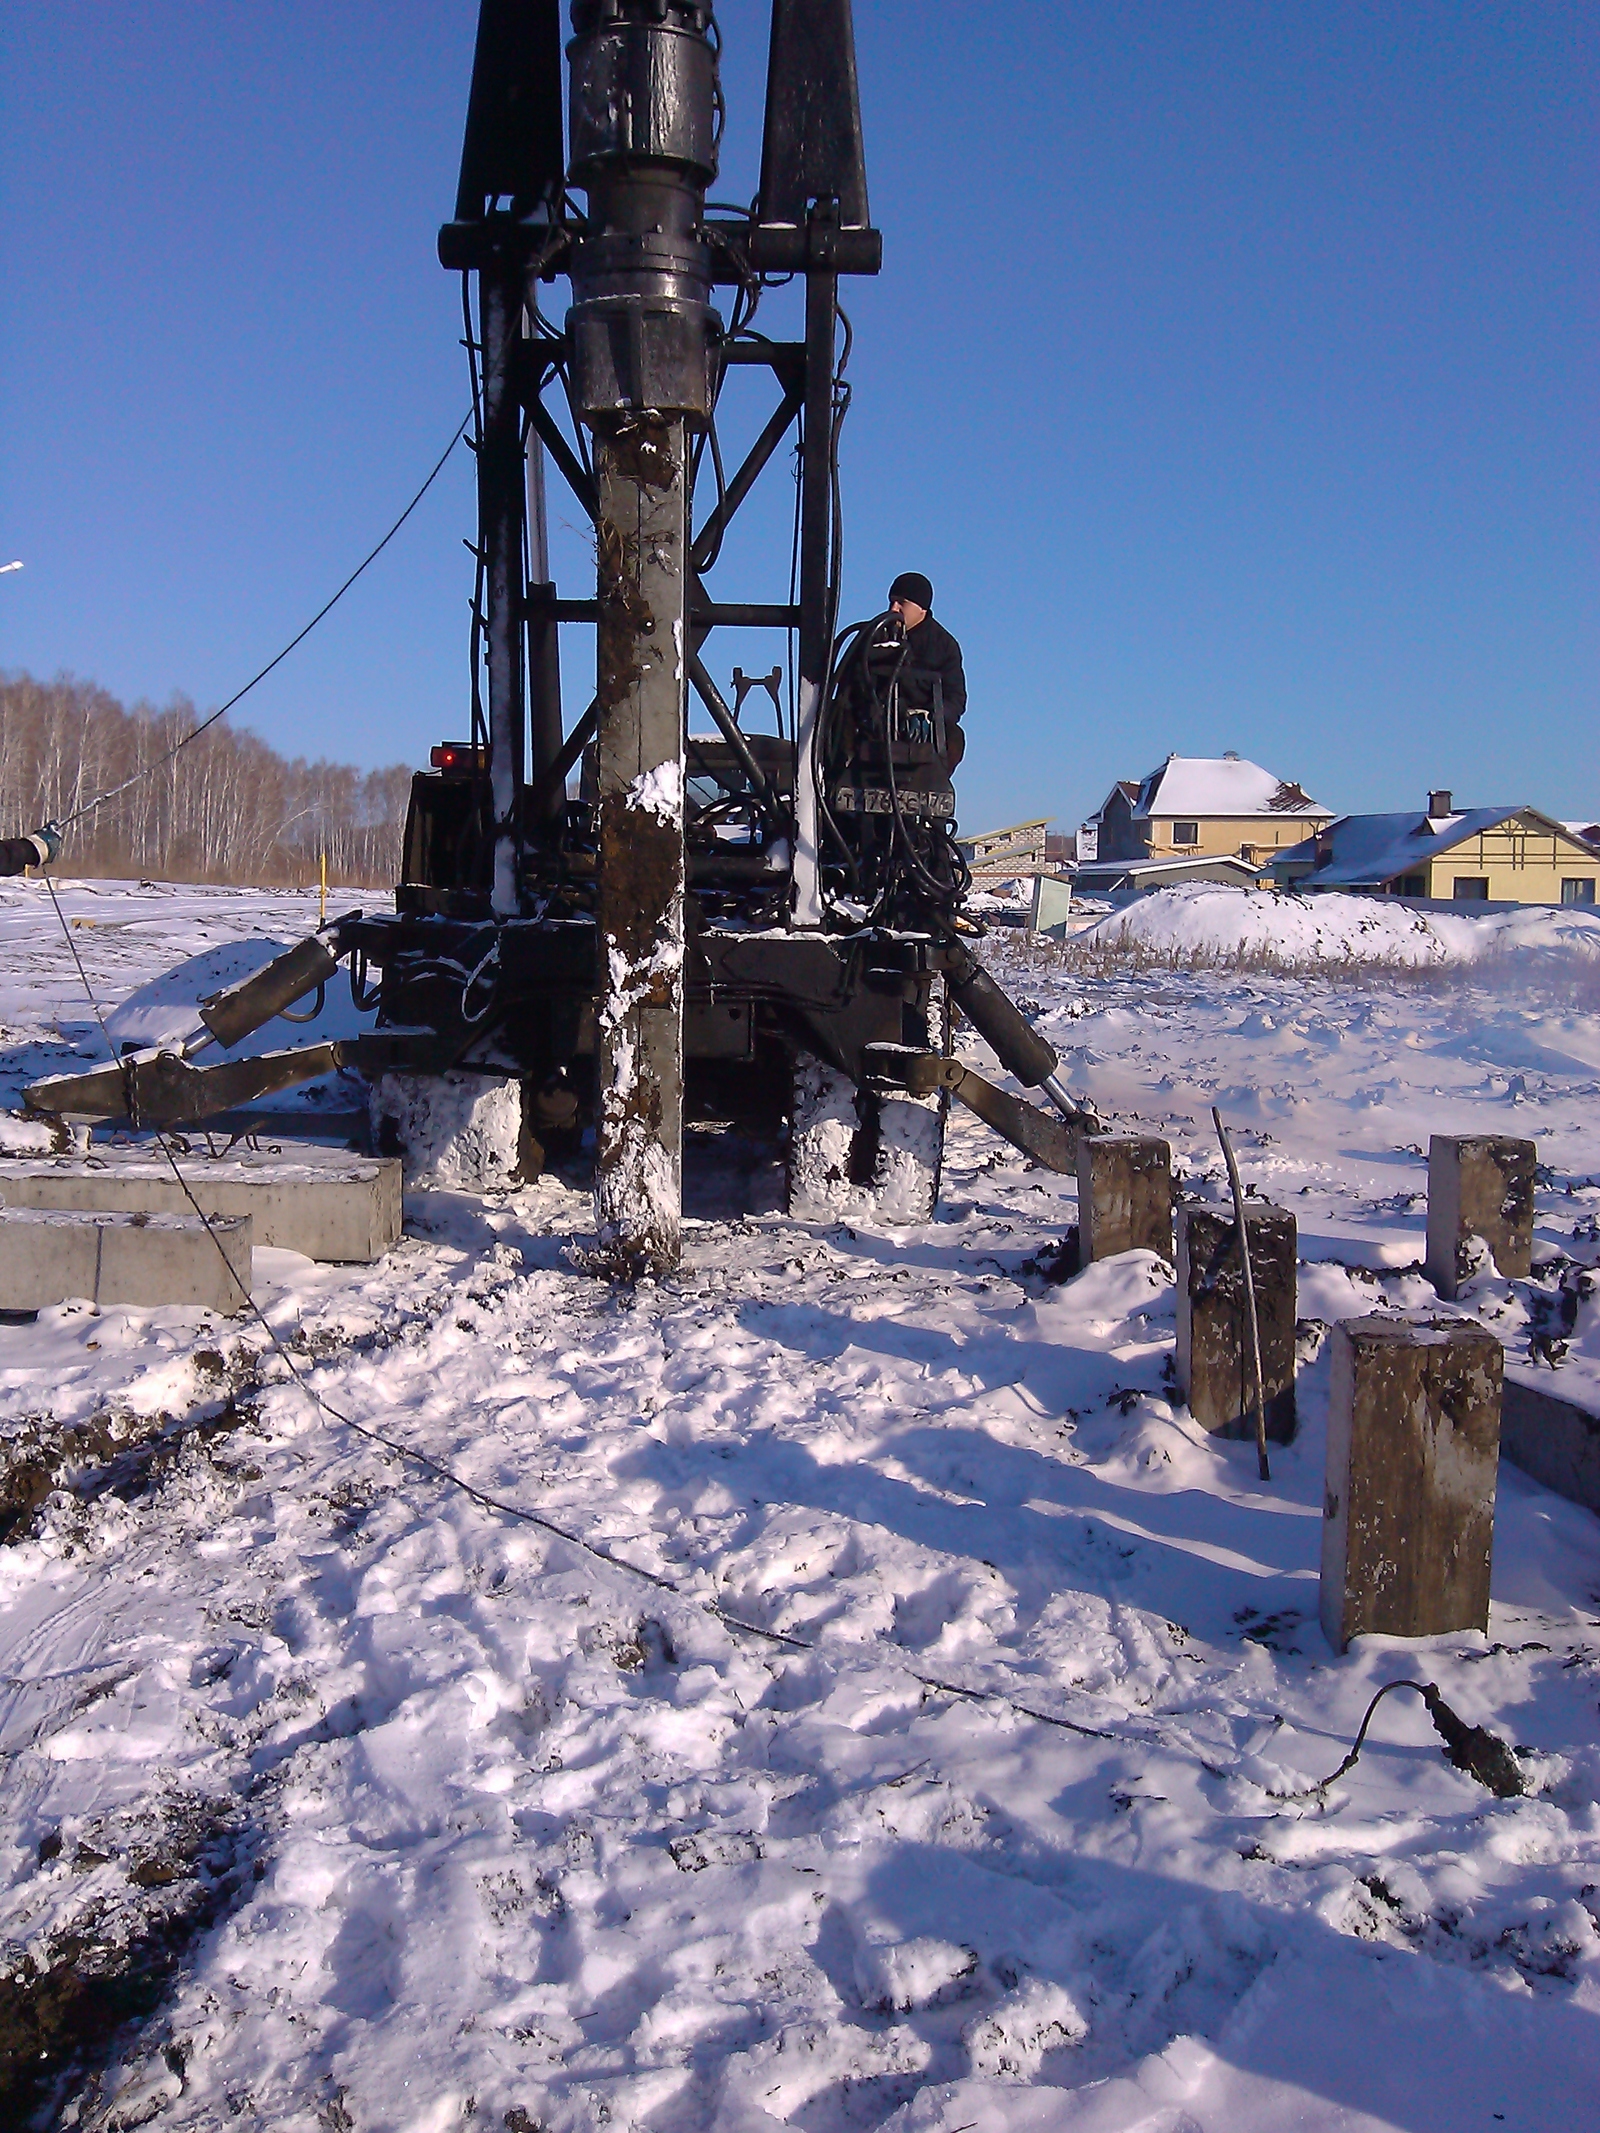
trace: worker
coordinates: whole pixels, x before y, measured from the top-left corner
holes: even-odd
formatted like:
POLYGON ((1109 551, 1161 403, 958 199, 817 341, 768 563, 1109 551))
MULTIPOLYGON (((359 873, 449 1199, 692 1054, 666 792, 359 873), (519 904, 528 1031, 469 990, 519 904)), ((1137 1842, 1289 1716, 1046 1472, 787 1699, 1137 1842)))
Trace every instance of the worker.
POLYGON ((61 833, 58 825, 48 821, 38 831, 13 839, 0 841, 0 877, 21 874, 30 866, 44 866, 58 857, 61 845, 61 833))
POLYGON ((901 572, 889 589, 889 608, 902 625, 907 652, 906 664, 901 673, 903 699, 910 705, 927 707, 926 698, 919 693, 916 683, 936 679, 940 682, 945 733, 945 766, 952 774, 964 755, 964 740, 960 722, 966 706, 966 688, 960 643, 932 614, 933 592, 930 580, 920 572, 901 572))

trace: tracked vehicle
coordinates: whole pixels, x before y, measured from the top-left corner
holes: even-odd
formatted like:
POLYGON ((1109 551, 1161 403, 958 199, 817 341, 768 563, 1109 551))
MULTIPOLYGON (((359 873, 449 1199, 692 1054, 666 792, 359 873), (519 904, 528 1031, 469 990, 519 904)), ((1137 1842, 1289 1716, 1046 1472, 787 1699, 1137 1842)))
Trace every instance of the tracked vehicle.
POLYGON ((439 233, 440 262, 462 278, 479 488, 470 695, 463 740, 442 742, 414 784, 394 911, 352 914, 201 1009, 192 1042, 30 1091, 40 1108, 160 1124, 204 1115, 343 1063, 374 1078, 380 1119, 413 1116, 436 1076, 483 1075, 521 1090, 528 1153, 593 1121, 600 1249, 624 1275, 670 1267, 678 1258, 684 1104, 786 1118, 791 1207, 921 1220, 934 1206, 945 1110, 953 1091, 1037 1158, 1065 1169, 1093 1118, 1061 1086, 1056 1056, 972 956, 939 685, 916 671, 891 615, 840 628, 840 437, 847 404, 840 278, 878 272, 883 241, 870 222, 849 0, 773 0, 760 182, 748 213, 707 207, 722 132, 718 34, 709 0, 575 0, 564 68, 557 0, 482 0, 455 217, 439 233), (329 977, 341 958, 378 1025, 362 1039, 214 1065, 192 1063, 207 1044, 229 1045, 329 977), (726 587, 717 568, 730 523, 792 438, 796 520, 787 585, 726 587), (553 466, 594 532, 595 590, 563 593, 549 572, 545 480, 553 466), (771 412, 737 466, 725 464, 717 416, 727 380, 743 368, 771 381, 771 412), (1059 1118, 996 1089, 949 1056, 953 1009, 968 1015, 1025 1087, 1044 1089, 1059 1118), (731 702, 713 675, 716 631, 766 629, 788 654, 757 678, 734 669, 731 702), (586 623, 596 632, 594 699, 569 728, 561 701, 560 629, 586 623), (571 299, 555 324, 549 290, 564 278, 571 299))

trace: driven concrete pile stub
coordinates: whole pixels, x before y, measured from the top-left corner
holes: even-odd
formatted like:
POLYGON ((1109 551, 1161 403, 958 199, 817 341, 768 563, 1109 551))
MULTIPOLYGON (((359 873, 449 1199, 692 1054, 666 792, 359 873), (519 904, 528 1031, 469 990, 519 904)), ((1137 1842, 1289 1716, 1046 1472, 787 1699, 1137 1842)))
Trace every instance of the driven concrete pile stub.
POLYGON ((1125 1251, 1145 1248, 1170 1261, 1173 1249, 1173 1187, 1170 1146, 1164 1140, 1123 1135, 1082 1137, 1077 1150, 1080 1268, 1125 1251))
POLYGON ((1501 1450, 1506 1458, 1545 1487, 1600 1514, 1600 1413, 1507 1375, 1503 1391, 1501 1450))
MULTIPOLYGON (((1208 1432, 1228 1437, 1254 1437, 1254 1384, 1243 1269, 1233 1210, 1195 1202, 1183 1202, 1177 1212, 1177 1364, 1179 1384, 1194 1419, 1208 1432)), ((1246 1224, 1257 1308, 1268 1437, 1279 1444, 1293 1441, 1295 1423, 1297 1227, 1291 1212, 1263 1201, 1246 1203, 1246 1224)))
POLYGON ((11 1208, 194 1217, 196 1206, 208 1217, 251 1217, 255 1246, 289 1249, 319 1260, 362 1264, 376 1260, 397 1241, 401 1228, 401 1174, 397 1159, 358 1157, 339 1150, 304 1147, 285 1155, 237 1147, 221 1157, 179 1155, 182 1184, 160 1150, 136 1144, 96 1148, 87 1156, 0 1159, 0 1202, 11 1208))
POLYGON ((1432 1135, 1429 1144, 1426 1273, 1441 1297, 1454 1298, 1469 1269, 1462 1250, 1474 1234, 1488 1245, 1499 1273, 1509 1278, 1526 1277, 1530 1271, 1537 1147, 1533 1140, 1483 1135, 1458 1136, 1432 1135))
POLYGON ((217 1218, 210 1228, 194 1215, 87 1212, 0 1208, 0 1310, 36 1310, 79 1297, 98 1304, 153 1308, 181 1304, 232 1315, 246 1308, 251 1278, 252 1224, 249 1215, 217 1218))
POLYGON ((1331 1644, 1340 1651, 1362 1633, 1420 1638, 1487 1627, 1503 1367, 1502 1345, 1490 1331, 1460 1318, 1411 1320, 1379 1314, 1339 1324, 1333 1331, 1321 1580, 1321 1620, 1331 1644))

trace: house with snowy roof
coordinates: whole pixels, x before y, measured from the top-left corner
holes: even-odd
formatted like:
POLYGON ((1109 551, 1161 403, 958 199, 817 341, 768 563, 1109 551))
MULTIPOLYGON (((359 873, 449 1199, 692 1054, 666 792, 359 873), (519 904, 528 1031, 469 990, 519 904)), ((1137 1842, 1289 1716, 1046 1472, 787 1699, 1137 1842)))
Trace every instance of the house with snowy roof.
POLYGON ((1276 886, 1316 891, 1337 890, 1474 904, 1544 904, 1595 907, 1600 893, 1600 850, 1569 825, 1524 805, 1457 810, 1449 790, 1430 792, 1426 811, 1396 814, 1354 815, 1337 819, 1272 860, 1269 871, 1276 886))
POLYGON ((1227 858, 1256 868, 1333 820, 1333 810, 1315 803, 1296 783, 1230 752, 1219 758, 1185 758, 1172 753, 1140 782, 1118 781, 1086 828, 1092 835, 1080 840, 1080 849, 1091 842, 1096 862, 1132 861, 1171 865, 1192 873, 1194 862, 1227 858))

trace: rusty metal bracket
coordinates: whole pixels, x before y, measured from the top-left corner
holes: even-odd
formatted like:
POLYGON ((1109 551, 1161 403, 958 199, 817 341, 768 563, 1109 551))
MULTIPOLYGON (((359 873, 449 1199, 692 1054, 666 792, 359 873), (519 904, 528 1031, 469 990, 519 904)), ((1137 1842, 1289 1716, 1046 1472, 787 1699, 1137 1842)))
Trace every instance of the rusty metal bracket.
POLYGON ((433 1031, 392 1029, 198 1067, 176 1050, 147 1050, 85 1072, 39 1080, 23 1093, 29 1107, 52 1116, 106 1123, 124 1120, 150 1129, 199 1123, 341 1068, 354 1067, 372 1076, 388 1068, 438 1071, 450 1065, 463 1047, 446 1045, 433 1031))
POLYGON ((121 1061, 79 1074, 54 1077, 32 1084, 25 1094, 31 1107, 54 1114, 107 1122, 126 1118, 148 1127, 198 1123, 208 1117, 316 1077, 340 1065, 341 1044, 326 1043, 199 1067, 171 1049, 126 1055, 121 1061))
POLYGON ((1062 1174, 1075 1175, 1080 1134, 1063 1121, 1002 1090, 956 1058, 896 1045, 870 1044, 863 1049, 868 1080, 924 1097, 946 1088, 1003 1138, 1044 1166, 1062 1174))

